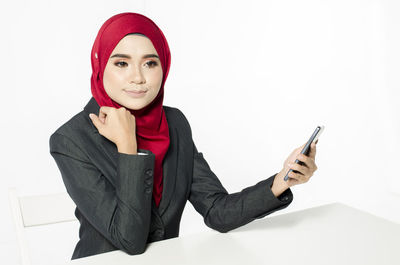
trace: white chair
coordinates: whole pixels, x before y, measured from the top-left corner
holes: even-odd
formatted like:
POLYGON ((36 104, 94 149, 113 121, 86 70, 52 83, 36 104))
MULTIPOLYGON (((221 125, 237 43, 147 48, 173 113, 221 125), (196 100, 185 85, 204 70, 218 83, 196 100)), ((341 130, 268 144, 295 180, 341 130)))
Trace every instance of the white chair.
MULTIPOLYGON (((79 223, 74 214, 75 204, 66 192, 62 193, 28 196, 18 196, 16 188, 9 188, 9 200, 16 231, 18 244, 20 249, 21 263, 23 265, 32 265, 32 253, 30 252, 35 244, 39 244, 43 244, 44 239, 40 237, 40 240, 35 236, 34 244, 29 244, 29 239, 27 235, 27 229, 34 227, 39 227, 46 230, 39 231, 39 235, 46 234, 42 231, 51 231, 52 234, 55 234, 55 242, 49 242, 54 245, 53 250, 65 251, 65 248, 61 247, 57 247, 57 243, 66 242, 63 238, 65 235, 65 227, 58 235, 58 231, 52 232, 54 228, 53 224, 58 224, 66 222, 75 222, 74 227, 75 232, 74 235, 66 234, 72 238, 66 241, 76 241, 76 238, 71 239, 78 236, 78 231, 79 223), (38 243, 41 239, 42 243, 38 243)), ((70 249, 68 252, 68 260, 73 255, 70 249)), ((44 250, 44 253, 37 253, 37 255, 47 256, 44 250)), ((49 247, 44 244, 44 248, 49 249, 49 247)), ((64 261, 56 261, 60 264, 64 261)))

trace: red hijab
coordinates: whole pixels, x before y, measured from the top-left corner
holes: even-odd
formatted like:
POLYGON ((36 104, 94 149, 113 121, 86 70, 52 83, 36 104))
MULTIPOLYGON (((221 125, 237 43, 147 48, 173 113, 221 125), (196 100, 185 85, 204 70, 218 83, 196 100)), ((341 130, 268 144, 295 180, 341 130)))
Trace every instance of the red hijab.
POLYGON ((118 108, 123 107, 108 96, 103 86, 103 76, 104 70, 112 51, 122 38, 131 33, 139 33, 144 35, 150 39, 158 54, 160 59, 163 71, 163 78, 159 93, 153 101, 142 109, 138 110, 127 109, 135 116, 136 126, 136 136, 138 148, 149 150, 155 154, 155 159, 153 189, 153 196, 158 208, 161 198, 163 186, 162 180, 163 176, 162 167, 162 162, 170 144, 169 130, 163 107, 164 84, 168 75, 170 64, 170 51, 167 41, 162 32, 154 22, 145 16, 137 13, 126 12, 112 16, 103 24, 98 33, 91 52, 92 73, 91 82, 91 90, 92 94, 99 106, 106 106, 118 108))

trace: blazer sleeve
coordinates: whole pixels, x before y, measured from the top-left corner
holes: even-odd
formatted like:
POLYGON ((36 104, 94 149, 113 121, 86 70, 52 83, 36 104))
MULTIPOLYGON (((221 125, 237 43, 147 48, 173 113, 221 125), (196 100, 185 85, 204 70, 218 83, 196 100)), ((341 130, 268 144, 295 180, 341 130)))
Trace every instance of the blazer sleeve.
POLYGON ((293 195, 290 188, 284 191, 280 196, 276 197, 271 190, 272 183, 276 174, 249 187, 245 188, 239 192, 229 194, 223 186, 215 174, 211 170, 202 153, 197 151, 195 144, 193 142, 194 152, 193 177, 189 199, 196 210, 202 215, 207 226, 220 232, 227 232, 231 230, 244 225, 252 221, 263 217, 276 211, 286 208, 293 201, 293 195))
POLYGON ((147 155, 138 155, 118 153, 117 170, 114 186, 102 172, 94 165, 80 148, 69 137, 55 132, 50 138, 50 151, 61 173, 67 191, 74 202, 85 218, 106 238, 116 247, 132 255, 141 253, 145 251, 151 216, 151 205, 155 156, 150 150, 147 155))

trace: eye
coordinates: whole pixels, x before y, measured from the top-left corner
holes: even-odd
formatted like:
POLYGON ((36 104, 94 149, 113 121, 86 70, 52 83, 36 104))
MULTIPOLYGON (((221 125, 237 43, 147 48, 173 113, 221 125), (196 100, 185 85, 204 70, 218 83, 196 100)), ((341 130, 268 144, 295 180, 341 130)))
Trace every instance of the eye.
POLYGON ((146 62, 146 66, 147 65, 151 68, 156 66, 159 64, 155 61, 151 60, 151 61, 146 62))
POLYGON ((125 63, 127 62, 122 61, 114 63, 114 65, 115 65, 122 68, 123 67, 127 66, 129 64, 125 63))

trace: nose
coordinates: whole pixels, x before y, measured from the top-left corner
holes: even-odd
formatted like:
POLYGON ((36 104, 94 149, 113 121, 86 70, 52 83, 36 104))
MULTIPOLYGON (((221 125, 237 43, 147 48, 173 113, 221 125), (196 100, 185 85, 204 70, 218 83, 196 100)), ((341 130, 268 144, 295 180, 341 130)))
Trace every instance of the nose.
POLYGON ((145 83, 145 79, 140 68, 140 66, 136 65, 134 66, 133 66, 131 71, 130 72, 129 81, 130 83, 134 83, 138 84, 145 83))

